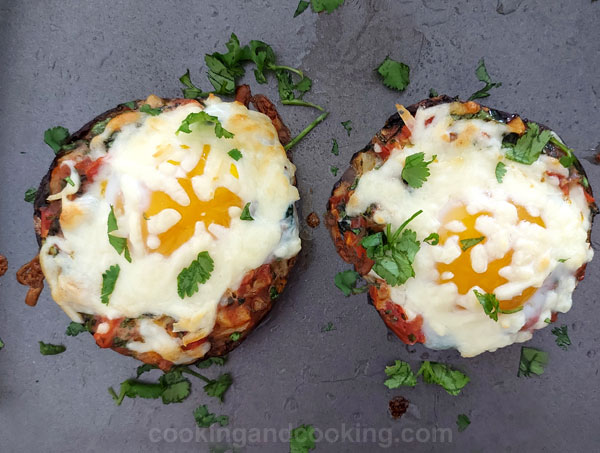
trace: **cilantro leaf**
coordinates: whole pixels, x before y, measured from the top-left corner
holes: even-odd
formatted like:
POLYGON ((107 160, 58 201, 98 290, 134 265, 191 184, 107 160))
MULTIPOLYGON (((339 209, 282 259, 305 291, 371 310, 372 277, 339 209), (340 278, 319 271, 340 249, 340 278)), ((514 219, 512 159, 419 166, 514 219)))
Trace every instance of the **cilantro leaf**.
POLYGON ((495 170, 495 175, 498 182, 498 183, 502 183, 503 179, 507 171, 506 169, 506 165, 502 162, 498 162, 496 167, 495 170))
POLYGON ((429 98, 439 97, 439 93, 435 89, 431 88, 429 91, 429 98))
POLYGON ((234 134, 230 132, 223 128, 223 127, 217 116, 210 115, 204 111, 199 112, 190 113, 182 122, 176 133, 177 135, 180 132, 191 133, 190 125, 196 123, 214 123, 215 127, 214 128, 217 138, 225 138, 229 139, 234 137, 234 134))
MULTIPOLYGON (((203 91, 195 86, 191 81, 190 72, 188 68, 186 73, 179 78, 180 82, 187 88, 182 88, 182 92, 184 96, 184 98, 189 99, 195 99, 207 96, 209 93, 203 91)), ((135 107, 129 107, 133 109, 135 107)))
POLYGON ((435 233, 431 233, 430 235, 426 237, 423 241, 429 244, 434 246, 438 244, 439 244, 439 234, 435 233))
POLYGON ((117 405, 121 405, 122 402, 125 396, 129 398, 134 398, 138 397, 146 399, 155 399, 160 398, 164 390, 163 386, 159 383, 149 383, 140 381, 133 379, 128 379, 120 384, 120 394, 115 399, 115 394, 110 387, 109 391, 115 400, 117 405))
POLYGON ((66 183, 74 187, 75 185, 74 181, 72 180, 70 176, 66 176, 68 177, 63 178, 66 183))
POLYGON ((311 450, 315 449, 316 444, 315 442, 314 427, 310 425, 301 425, 291 431, 290 440, 290 453, 307 453, 311 450))
MULTIPOLYGON (((118 105, 121 106, 126 107, 132 110, 134 110, 135 109, 137 104, 136 101, 129 101, 118 105)), ((189 75, 189 69, 188 71, 188 77, 189 75)))
POLYGON ((295 18, 296 17, 301 14, 310 6, 310 1, 300 0, 298 4, 293 17, 295 18))
POLYGON ((339 168, 335 166, 330 166, 330 171, 333 176, 337 176, 337 174, 339 170, 339 168))
POLYGON ((463 432, 471 423, 471 422, 468 416, 464 414, 458 414, 456 422, 458 429, 459 432, 463 432))
POLYGON ((350 120, 345 121, 341 122, 341 124, 344 128, 349 136, 352 129, 352 125, 351 127, 352 121, 350 120))
POLYGON ((94 124, 91 130, 91 134, 95 136, 95 135, 99 135, 103 133, 105 129, 107 124, 109 123, 112 118, 105 118, 107 119, 98 122, 94 124))
POLYGON ((190 297, 199 290, 198 285, 203 284, 210 278, 211 273, 214 269, 214 263, 208 252, 204 251, 199 253, 196 259, 188 267, 183 269, 179 274, 177 278, 177 286, 178 294, 182 300, 185 296, 190 297))
POLYGON ((110 297, 114 290, 120 271, 120 266, 117 264, 109 267, 102 275, 102 280, 101 301, 103 304, 108 305, 110 297))
POLYGON ((140 112, 148 114, 152 116, 156 116, 160 114, 162 109, 158 108, 152 108, 149 104, 145 104, 140 107, 140 112))
POLYGON ((44 133, 44 142, 53 149, 55 153, 59 152, 68 140, 70 134, 68 130, 61 126, 51 128, 47 129, 44 133))
MULTIPOLYGON (((568 147, 563 143, 555 136, 551 134, 549 141, 554 145, 563 151, 566 154, 560 158, 559 161, 563 167, 567 168, 571 166, 577 162, 577 159, 572 149, 568 147)), ((581 183, 586 187, 585 183, 581 183)))
POLYGON ((473 100, 490 96, 489 91, 493 88, 501 87, 502 83, 498 82, 492 82, 486 68, 485 63, 483 58, 481 58, 476 69, 476 75, 478 80, 485 83, 485 87, 472 94, 469 98, 469 100, 473 100))
POLYGON ((232 33, 230 39, 226 44, 228 50, 227 54, 215 53, 209 55, 205 55, 205 62, 209 70, 207 74, 210 82, 214 86, 216 94, 233 94, 235 91, 235 82, 237 77, 243 76, 245 72, 241 64, 245 60, 249 59, 248 51, 247 47, 242 48, 236 35, 232 33))
POLYGON ((474 246, 478 244, 486 239, 484 235, 480 237, 474 238, 461 239, 460 242, 461 249, 463 252, 474 246))
POLYGON ((218 398, 223 403, 225 393, 232 383, 232 376, 228 373, 224 373, 219 376, 216 380, 212 380, 204 386, 204 390, 207 395, 213 397, 218 398))
POLYGON ((241 220, 252 221, 254 220, 250 213, 250 207, 251 203, 249 201, 244 207, 240 216, 240 218, 241 220))
POLYGON ((84 324, 82 324, 74 322, 70 322, 70 323, 67 327, 65 334, 68 336, 76 336, 84 332, 89 332, 89 331, 88 327, 84 324))
POLYGON ((214 364, 215 365, 221 366, 225 365, 225 364, 227 360, 227 356, 222 356, 224 357, 210 357, 197 363, 196 364, 196 368, 197 367, 201 369, 205 369, 209 367, 214 364))
POLYGON ((545 368, 548 363, 548 354, 545 352, 534 348, 522 347, 521 352, 518 376, 530 377, 532 373, 539 376, 544 373, 545 368))
POLYGON ((230 340, 236 342, 234 341, 238 341, 241 337, 241 333, 239 332, 235 332, 230 335, 230 340))
POLYGON ((311 0, 312 8, 314 12, 319 13, 323 11, 330 13, 339 7, 343 5, 344 0, 311 0))
POLYGON ((278 293, 276 288, 272 286, 271 288, 270 286, 270 292, 269 290, 270 295, 270 299, 273 300, 277 299, 279 297, 279 293, 278 293))
POLYGON ((406 221, 392 234, 391 229, 391 225, 387 224, 385 236, 380 232, 370 235, 362 239, 361 244, 366 250, 367 256, 375 262, 372 269, 377 274, 392 286, 397 286, 405 283, 409 278, 414 277, 414 270, 412 266, 415 256, 420 247, 420 242, 416 240, 416 233, 411 230, 404 230, 405 226, 417 216, 423 212, 420 210, 414 214, 406 221))
POLYGON ((191 387, 190 380, 184 379, 178 382, 170 384, 165 388, 161 395, 162 400, 163 404, 167 404, 181 402, 189 396, 191 387))
POLYGON ((477 291, 478 290, 473 290, 474 294, 475 294, 477 299, 482 306, 486 315, 488 315, 493 321, 498 321, 498 313, 506 314, 510 314, 518 312, 522 310, 523 306, 518 307, 514 309, 500 309, 499 302, 494 294, 483 294, 477 291))
POLYGON ((157 369, 157 366, 146 363, 144 363, 144 364, 137 367, 136 372, 136 378, 139 378, 142 374, 150 371, 154 369, 157 369))
POLYGON ((25 202, 34 203, 37 193, 37 189, 33 187, 32 187, 28 189, 27 189, 24 196, 24 200, 25 202))
POLYGON ((336 139, 334 137, 332 140, 332 146, 331 153, 336 156, 340 155, 339 154, 339 147, 336 139))
POLYGON ((410 69, 405 63, 394 61, 387 56, 377 69, 378 73, 382 76, 384 85, 389 88, 400 91, 404 91, 408 85, 410 80, 409 77, 410 69))
POLYGON ((41 342, 43 341, 38 341, 40 352, 43 355, 56 355, 62 353, 66 351, 66 347, 63 345, 58 345, 47 343, 41 342))
POLYGON ((435 362, 424 361, 421 366, 417 374, 418 375, 422 375, 425 382, 440 385, 451 395, 458 395, 470 380, 466 375, 459 371, 451 369, 447 365, 435 362))
POLYGON ((430 175, 430 171, 428 167, 437 157, 435 154, 430 161, 424 161, 424 152, 420 152, 408 156, 405 161, 404 167, 401 174, 402 179, 410 186, 414 188, 420 188, 430 175))
POLYGON ((218 416, 214 414, 209 412, 206 405, 202 405, 194 410, 193 415, 197 425, 199 427, 207 428, 216 423, 220 424, 220 426, 227 426, 229 422, 229 417, 224 415, 218 416))
POLYGON ((336 330, 333 323, 332 322, 328 322, 327 325, 326 325, 321 328, 321 332, 329 332, 335 330, 336 330))
POLYGON ((124 256, 127 261, 131 263, 131 258, 130 253, 128 247, 127 238, 120 237, 109 234, 112 232, 118 230, 118 226, 116 218, 114 211, 112 204, 107 221, 107 227, 109 243, 117 252, 120 256, 124 251, 124 256))
POLYGON ((539 126, 535 123, 527 123, 527 131, 519 138, 515 144, 504 141, 503 146, 506 150, 506 157, 509 159, 523 164, 530 165, 538 159, 543 149, 552 136, 551 132, 548 130, 540 131, 539 126))
POLYGON ((564 350, 567 350, 569 345, 571 345, 571 341, 568 334, 568 328, 565 324, 560 327, 557 327, 552 329, 551 333, 556 336, 555 340, 557 345, 564 350))
POLYGON ((384 383, 390 390, 402 386, 410 386, 414 387, 417 383, 416 378, 410 366, 407 362, 396 360, 394 366, 386 366, 385 373, 389 378, 384 383))
POLYGON ((236 161, 238 161, 243 157, 242 153, 239 150, 234 148, 235 149, 231 149, 228 153, 229 156, 236 161))
POLYGON ((5 346, 5 344, 2 340, 1 338, 0 340, 0 350, 4 348, 3 347, 5 346))
POLYGON ((358 294, 362 293, 368 290, 368 286, 358 287, 356 286, 360 278, 360 274, 352 270, 348 270, 337 273, 334 279, 335 286, 342 291, 345 296, 347 297, 351 295, 358 294))

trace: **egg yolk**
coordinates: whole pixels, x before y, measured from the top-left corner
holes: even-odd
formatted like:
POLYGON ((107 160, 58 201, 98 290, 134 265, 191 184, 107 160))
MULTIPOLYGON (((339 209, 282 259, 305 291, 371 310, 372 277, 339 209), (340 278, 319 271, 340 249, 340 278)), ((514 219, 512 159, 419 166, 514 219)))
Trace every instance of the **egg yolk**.
MULTIPOLYGON (((188 196, 190 203, 186 206, 178 204, 166 193, 158 191, 152 193, 149 207, 144 214, 145 219, 155 215, 166 209, 173 209, 181 215, 180 220, 167 230, 159 235, 160 245, 155 251, 166 256, 171 254, 189 240, 193 236, 197 221, 202 221, 207 229, 212 223, 228 228, 231 220, 228 209, 234 206, 242 208, 242 200, 234 193, 224 187, 219 187, 215 189, 214 197, 207 201, 199 200, 193 188, 191 178, 204 174, 204 169, 210 150, 210 145, 204 145, 202 154, 197 164, 191 171, 187 173, 185 178, 177 178, 178 182, 188 196)), ((142 235, 145 243, 148 235, 147 224, 142 220, 142 235)), ((172 164, 177 165, 180 163, 172 161, 172 164)))
MULTIPOLYGON (((482 273, 478 273, 472 268, 470 252, 472 247, 462 252, 454 261, 448 264, 442 263, 437 263, 437 269, 440 275, 439 283, 446 283, 451 282, 455 284, 460 294, 466 295, 473 287, 477 286, 487 293, 494 293, 496 288, 508 282, 508 280, 500 275, 499 271, 503 268, 510 265, 512 261, 513 249, 509 250, 502 258, 489 262, 486 271, 482 273), (450 279, 444 280, 440 276, 445 272, 450 272, 454 275, 450 279)), ((439 232, 441 245, 451 236, 458 236, 460 245, 460 240, 476 238, 485 236, 475 228, 477 218, 484 215, 492 216, 489 212, 481 212, 474 215, 469 214, 463 205, 450 210, 443 219, 443 225, 453 221, 460 221, 467 228, 459 233, 453 232, 443 227, 439 232)), ((522 306, 536 291, 537 287, 528 287, 520 294, 509 300, 499 300, 500 310, 514 310, 522 306)), ((539 217, 531 216, 524 207, 515 204, 519 220, 537 224, 545 228, 543 220, 539 217)), ((484 239, 481 243, 485 243, 488 239, 484 239)))

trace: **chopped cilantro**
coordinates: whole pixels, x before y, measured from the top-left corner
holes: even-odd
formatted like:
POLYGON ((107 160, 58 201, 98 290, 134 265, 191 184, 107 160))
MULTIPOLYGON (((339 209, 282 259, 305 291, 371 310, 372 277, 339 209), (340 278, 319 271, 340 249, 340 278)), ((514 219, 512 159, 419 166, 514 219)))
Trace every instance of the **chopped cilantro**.
POLYGON ((544 321, 546 324, 551 324, 552 322, 550 318, 545 318, 544 321))
POLYGON ((75 185, 75 184, 71 178, 72 177, 68 176, 64 178, 64 181, 68 184, 74 187, 75 185))
POLYGON ((195 99, 207 96, 209 93, 203 91, 196 87, 191 81, 189 69, 187 69, 186 73, 179 78, 180 82, 186 87, 182 89, 182 91, 185 99, 195 99))
POLYGON ((476 245, 486 239, 484 235, 480 237, 474 238, 461 239, 460 242, 461 249, 463 252, 476 245))
POLYGON ((339 147, 336 139, 334 137, 332 140, 333 144, 332 145, 331 153, 337 156, 339 155, 339 147))
POLYGON ((197 257, 188 267, 183 269, 179 274, 177 278, 177 288, 178 294, 182 300, 185 296, 190 297, 199 290, 198 284, 204 284, 209 279, 214 268, 214 263, 207 250, 199 253, 197 257))
POLYGON ((330 171, 333 176, 337 176, 338 170, 339 172, 339 168, 335 166, 331 166, 330 169, 330 171))
POLYGON ((70 323, 67 327, 65 334, 68 336, 76 336, 84 332, 89 332, 89 331, 88 327, 84 324, 82 324, 74 322, 70 322, 70 323))
POLYGON ((471 422, 468 416, 464 414, 458 414, 456 422, 458 429, 459 432, 463 432, 471 423, 471 422))
POLYGON ((522 347, 521 352, 518 376, 530 377, 532 373, 539 376, 544 373, 545 368, 548 363, 548 354, 545 352, 534 348, 522 347))
POLYGON ((228 153, 229 156, 236 161, 238 161, 243 157, 242 153, 239 150, 234 148, 235 149, 231 149, 228 153))
POLYGON ((51 128, 47 129, 44 133, 44 142, 48 145, 53 149, 55 153, 58 153, 66 143, 70 135, 68 129, 61 126, 51 128))
POLYGON ((108 305, 110 297, 114 290, 120 271, 120 266, 117 264, 109 267, 102 275, 102 280, 101 301, 103 304, 108 305))
POLYGON ((290 149, 298 143, 302 139, 313 129, 320 123, 326 119, 329 114, 328 112, 324 112, 324 113, 320 115, 310 124, 286 145, 283 147, 286 151, 290 149))
POLYGON ((58 345, 46 343, 39 341, 38 340, 40 352, 43 355, 56 355, 62 353, 66 351, 66 347, 63 345, 58 345))
POLYGON ((490 96, 489 91, 493 88, 501 87, 502 83, 498 82, 492 82, 486 68, 485 63, 483 58, 481 58, 476 69, 476 75, 478 80, 485 83, 485 87, 472 94, 469 98, 469 100, 473 100, 490 96))
POLYGON ((217 116, 210 115, 204 111, 199 112, 190 113, 182 122, 175 134, 180 134, 178 132, 191 133, 190 125, 196 123, 214 123, 214 128, 217 138, 223 138, 229 139, 234 137, 234 134, 230 132, 223 128, 223 127, 217 116))
POLYGON ((337 273, 334 279, 335 286, 342 291, 345 296, 347 297, 351 295, 363 293, 368 290, 368 286, 356 287, 357 284, 360 278, 360 274, 352 270, 347 270, 337 273))
POLYGON ((562 259, 558 259, 558 262, 562 263, 566 262, 569 258, 560 258, 562 259))
POLYGON ((150 383, 138 381, 134 379, 128 379, 120 384, 120 391, 118 397, 111 387, 109 388, 109 392, 115 401, 117 405, 121 405, 124 397, 133 398, 138 397, 148 399, 156 399, 160 397, 164 390, 163 386, 159 383, 150 383))
POLYGON ((107 124, 109 123, 112 118, 107 118, 94 124, 91 130, 91 134, 95 136, 95 135, 99 135, 103 133, 105 129, 107 124))
POLYGON ((414 277, 414 270, 412 266, 415 256, 420 247, 420 242, 416 240, 416 233, 409 229, 404 230, 405 226, 423 211, 420 210, 414 214, 406 221, 392 234, 391 225, 387 224, 385 235, 381 232, 367 236, 361 241, 361 245, 366 249, 367 255, 370 259, 374 260, 373 271, 392 286, 397 286, 405 283, 409 278, 414 277))
POLYGON ((5 346, 5 344, 2 340, 1 338, 0 340, 0 350, 4 348, 3 347, 5 346))
POLYGON ((180 372, 175 371, 167 373, 160 377, 159 382, 163 387, 163 391, 161 394, 163 404, 177 403, 182 401, 189 396, 191 389, 191 385, 190 381, 182 376, 180 372))
POLYGON ((280 295, 275 287, 271 286, 273 287, 270 287, 270 292, 269 290, 270 295, 270 299, 273 300, 277 299, 279 296, 280 295))
POLYGON ((326 325, 321 328, 321 332, 329 332, 335 330, 336 330, 333 323, 332 322, 328 322, 327 325, 326 325))
POLYGON ((557 345, 564 350, 567 350, 569 345, 571 345, 571 341, 568 334, 568 328, 565 324, 560 327, 556 327, 552 329, 551 333, 556 336, 555 340, 557 345))
POLYGON ((136 370, 136 378, 138 378, 143 374, 157 368, 157 366, 146 363, 144 363, 144 364, 137 367, 136 370))
POLYGON ((152 108, 149 104, 145 104, 140 107, 140 112, 148 114, 152 116, 156 116, 160 114, 162 109, 158 108, 152 108))
POLYGON ((350 120, 345 121, 341 122, 341 125, 344 127, 349 137, 352 129, 352 121, 350 120))
POLYGON ((230 335, 230 340, 236 342, 234 341, 238 341, 241 337, 241 333, 239 332, 235 332, 230 335))
POLYGON ((506 165, 502 162, 498 162, 495 169, 495 175, 498 182, 498 183, 502 183, 504 177, 507 171, 506 169, 506 165))
POLYGON ((35 200, 37 193, 37 189, 33 187, 27 189, 24 196, 24 201, 31 203, 33 203, 35 200))
POLYGON ((132 260, 130 254, 128 247, 127 238, 120 237, 110 234, 114 231, 118 230, 118 225, 112 204, 107 221, 107 225, 108 239, 110 244, 117 252, 120 256, 123 252, 126 260, 131 263, 132 260))
POLYGON ((498 313, 507 314, 512 314, 520 311, 523 309, 523 305, 514 309, 500 309, 499 302, 494 294, 483 294, 477 291, 478 290, 473 290, 479 302, 484 309, 485 314, 495 321, 498 321, 498 313))
POLYGON ((424 242, 434 246, 438 244, 439 242, 439 234, 435 233, 432 233, 424 239, 424 242))
MULTIPOLYGON (((560 158, 559 161, 563 167, 567 168, 574 164, 577 160, 572 149, 568 147, 553 135, 551 135, 549 141, 554 145, 563 151, 566 154, 560 158)), ((584 187, 587 186, 583 183, 584 187)))
POLYGON ((404 167, 401 174, 402 179, 410 186, 414 188, 420 188, 430 175, 430 170, 427 165, 431 164, 437 157, 435 154, 430 161, 424 161, 424 152, 420 152, 408 156, 405 161, 404 167))
POLYGON ((198 427, 207 428, 213 424, 217 423, 221 426, 227 426, 229 422, 229 417, 224 415, 218 416, 214 414, 209 412, 206 405, 202 405, 194 410, 193 415, 195 420, 198 427))
POLYGON ((295 18, 296 17, 303 13, 310 5, 310 1, 300 0, 298 4, 293 17, 295 18))
POLYGON ((310 425, 301 425, 291 431, 290 442, 290 453, 307 453, 311 450, 315 449, 315 442, 314 427, 310 425))
POLYGON ((404 91, 409 83, 409 78, 410 70, 408 66, 402 62, 398 62, 386 57, 377 69, 378 72, 383 79, 383 82, 386 87, 400 91, 404 91))
POLYGON ((225 364, 227 360, 227 356, 222 356, 224 357, 210 357, 197 363, 196 364, 196 368, 197 367, 201 369, 205 369, 209 367, 214 364, 215 365, 221 366, 225 365, 225 364))
POLYGON ((217 398, 223 403, 225 393, 232 383, 232 376, 228 373, 224 373, 219 376, 216 380, 212 380, 205 385, 204 388, 205 393, 209 396, 217 398))
POLYGON ((429 98, 439 97, 437 96, 439 96, 438 92, 434 89, 432 87, 429 91, 429 98))
POLYGON ((244 207, 240 216, 240 218, 241 220, 252 221, 254 220, 250 213, 250 207, 251 203, 249 201, 244 207))
POLYGON ((519 138, 515 144, 504 141, 503 146, 506 150, 506 157, 509 159, 523 164, 530 165, 538 159, 543 149, 550 139, 552 135, 549 130, 540 131, 539 126, 535 123, 527 123, 527 131, 519 138))
POLYGON ((132 110, 134 110, 135 109, 137 104, 136 101, 130 101, 120 104, 120 106, 126 107, 132 110))
POLYGON ((441 385, 450 395, 458 395, 470 380, 466 375, 459 371, 451 369, 447 365, 435 362, 424 361, 419 370, 417 375, 422 375, 425 382, 430 383, 441 385))
POLYGON ((383 383, 390 389, 394 389, 403 386, 410 386, 414 387, 417 383, 415 374, 413 372, 410 366, 407 362, 396 360, 394 366, 386 366, 385 373, 389 378, 383 383))

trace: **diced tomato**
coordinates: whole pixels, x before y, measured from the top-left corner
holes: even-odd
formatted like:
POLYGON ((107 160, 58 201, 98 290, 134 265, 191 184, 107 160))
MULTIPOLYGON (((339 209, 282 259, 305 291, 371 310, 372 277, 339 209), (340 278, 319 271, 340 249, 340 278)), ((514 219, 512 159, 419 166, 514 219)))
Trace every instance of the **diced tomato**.
POLYGON ((569 194, 569 181, 565 176, 558 173, 552 172, 547 172, 545 173, 549 176, 553 176, 559 179, 559 186, 562 191, 564 195, 568 196, 569 194))
POLYGON ((48 237, 47 236, 50 228, 53 222, 59 213, 61 208, 61 202, 56 201, 45 207, 40 208, 40 218, 41 222, 40 229, 40 234, 42 238, 48 237))
POLYGON ((396 304, 389 299, 389 289, 385 283, 381 283, 379 289, 373 285, 369 289, 369 294, 373 300, 375 306, 386 324, 405 344, 425 343, 425 336, 421 329, 424 322, 420 314, 415 319, 408 321, 406 314, 400 305, 396 304))
POLYGON ((425 127, 426 126, 427 126, 431 124, 435 117, 436 116, 433 116, 429 118, 424 122, 425 127))
POLYGON ((588 204, 591 204, 595 202, 595 198, 591 195, 584 189, 584 195, 588 204))
POLYGON ((182 350, 187 351, 194 349, 205 343, 207 340, 207 338, 203 338, 203 339, 198 340, 190 343, 186 345, 181 347, 182 350))
POLYGON ((97 175, 99 171, 101 166, 103 163, 104 157, 101 157, 97 159, 93 161, 92 162, 90 158, 90 162, 88 165, 85 169, 84 172, 89 182, 93 182, 94 179, 97 175))
POLYGON ((109 348, 112 346, 116 333, 117 329, 123 320, 125 318, 117 318, 113 319, 103 318, 98 321, 98 325, 102 323, 108 323, 109 327, 108 332, 104 333, 95 332, 93 336, 97 344, 100 348, 109 348))

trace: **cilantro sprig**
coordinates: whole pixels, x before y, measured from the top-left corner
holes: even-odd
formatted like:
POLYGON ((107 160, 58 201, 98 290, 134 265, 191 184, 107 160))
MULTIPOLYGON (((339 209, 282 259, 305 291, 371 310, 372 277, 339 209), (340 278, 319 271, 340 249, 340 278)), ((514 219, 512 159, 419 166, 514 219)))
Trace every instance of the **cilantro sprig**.
POLYGON ((492 81, 487 71, 484 60, 482 57, 479 62, 475 72, 478 80, 485 83, 485 87, 472 94, 469 98, 469 100, 473 100, 490 96, 489 91, 493 88, 501 87, 502 83, 500 82, 492 82, 492 81))
POLYGON ((199 253, 197 257, 188 267, 183 269, 178 275, 177 280, 177 291, 182 300, 185 296, 190 297, 199 290, 199 284, 204 284, 209 279, 214 268, 214 263, 207 250, 199 253))
POLYGON ((404 91, 410 82, 410 68, 404 63, 393 60, 386 56, 383 62, 378 66, 377 71, 382 78, 383 83, 386 87, 400 91, 404 91))
POLYGON ((450 395, 458 395, 471 379, 460 371, 452 369, 446 365, 441 363, 426 361, 424 361, 421 366, 417 374, 422 376, 425 382, 439 385, 445 389, 450 395))
POLYGON ((416 232, 404 228, 416 217, 423 212, 420 209, 401 225, 393 234, 391 230, 391 225, 387 224, 385 234, 380 232, 364 237, 360 244, 366 249, 368 257, 375 262, 372 269, 378 275, 392 286, 396 286, 404 284, 409 278, 414 277, 414 270, 412 266, 415 257, 420 248, 420 243, 416 238, 416 232))
POLYGON ((552 133, 548 130, 540 131, 538 124, 530 122, 527 125, 527 131, 514 143, 505 140, 502 147, 506 150, 505 154, 508 159, 527 165, 530 165, 537 161, 544 147, 552 137, 552 133))
POLYGON ((534 348, 522 347, 519 366, 518 377, 531 377, 532 374, 540 376, 539 375, 543 374, 548 363, 548 354, 545 352, 534 348))
POLYGON ((414 188, 420 188, 430 175, 430 169, 427 167, 433 162, 434 162, 437 156, 435 154, 430 161, 424 161, 424 152, 420 152, 408 156, 405 161, 404 167, 401 174, 403 180, 410 186, 414 188))
POLYGON ((385 373, 389 378, 383 383, 390 389, 394 389, 403 386, 409 386, 414 387, 417 383, 416 377, 408 363, 400 360, 396 360, 394 366, 386 366, 385 373))
POLYGON ((69 130, 61 126, 57 126, 52 128, 47 129, 44 133, 44 142, 53 149, 56 155, 62 148, 66 143, 70 135, 69 130))

